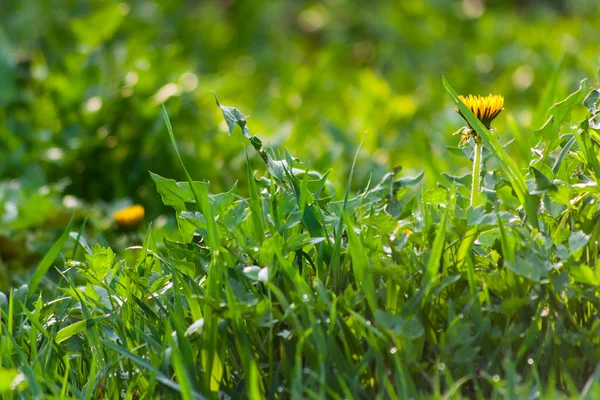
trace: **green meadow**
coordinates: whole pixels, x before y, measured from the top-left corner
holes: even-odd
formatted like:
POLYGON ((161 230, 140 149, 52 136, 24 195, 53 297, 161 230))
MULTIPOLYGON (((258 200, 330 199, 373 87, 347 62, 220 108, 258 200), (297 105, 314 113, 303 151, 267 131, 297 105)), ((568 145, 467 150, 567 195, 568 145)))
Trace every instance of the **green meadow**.
POLYGON ((3 0, 0 4, 0 398, 5 399, 595 399, 600 397, 600 6, 596 0, 265 1, 89 0, 3 0))

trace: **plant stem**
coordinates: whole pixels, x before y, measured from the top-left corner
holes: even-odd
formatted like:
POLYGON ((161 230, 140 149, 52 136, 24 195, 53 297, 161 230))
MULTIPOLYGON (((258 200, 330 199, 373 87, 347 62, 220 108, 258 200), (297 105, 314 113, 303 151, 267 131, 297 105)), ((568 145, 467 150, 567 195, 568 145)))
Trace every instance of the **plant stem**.
POLYGON ((480 178, 482 155, 483 145, 480 140, 475 140, 474 154, 473 165, 472 182, 470 202, 471 207, 475 207, 479 196, 480 186, 480 178))

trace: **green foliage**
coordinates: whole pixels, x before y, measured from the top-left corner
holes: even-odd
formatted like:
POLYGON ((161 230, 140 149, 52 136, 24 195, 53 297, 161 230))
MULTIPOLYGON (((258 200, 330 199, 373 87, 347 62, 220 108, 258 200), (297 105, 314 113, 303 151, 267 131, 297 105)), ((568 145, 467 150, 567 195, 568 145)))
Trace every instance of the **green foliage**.
MULTIPOLYGON (((456 185, 426 190, 422 176, 397 177, 401 171, 392 171, 351 198, 349 188, 340 202, 324 192, 329 174, 320 175, 286 152, 284 160, 275 160, 270 149, 254 147, 267 156, 257 172, 247 158, 248 198, 236 195, 236 186, 224 193, 211 194, 209 182, 178 182, 150 173, 164 204, 174 209, 182 241, 157 241, 151 228, 140 246, 130 247, 122 259, 109 247, 83 243, 85 263, 73 258, 57 266, 58 280, 39 281, 68 240, 83 241, 88 234, 70 234, 70 224, 39 266, 30 285, 11 291, 2 306, 0 349, 5 374, 13 384, 0 389, 14 397, 39 394, 110 398, 124 393, 128 396, 180 396, 184 398, 327 398, 518 397, 535 392, 542 396, 588 397, 600 390, 595 373, 600 362, 598 335, 599 197, 596 168, 599 144, 587 121, 594 112, 592 92, 560 111, 573 116, 579 106, 586 110, 579 123, 560 124, 558 145, 540 159, 533 159, 526 174, 516 167, 494 136, 472 121, 499 164, 499 171, 490 170, 488 156, 482 182, 485 204, 471 207, 467 198, 469 179, 455 179, 456 185)), ((549 142, 541 141, 531 154, 542 154, 549 142)), ((178 147, 165 112, 165 121, 176 152, 178 147)))
POLYGON ((371 7, 347 0, 316 3, 142 1, 89 3, 6 0, 0 4, 0 285, 0 397, 10 399, 33 398, 335 399, 484 398, 595 398, 600 396, 600 134, 600 91, 596 82, 580 80, 597 72, 598 2, 579 0, 516 9, 507 2, 379 2, 371 7), (489 90, 505 95, 507 107, 489 131, 461 103, 450 83, 461 92, 489 90), (481 170, 467 174, 475 146, 456 147, 457 106, 483 142, 481 170), (128 203, 125 196, 145 204, 148 219, 137 229, 121 230, 111 221, 112 213, 128 203), (208 90, 237 101, 239 108, 222 105, 208 90), (474 174, 482 188, 472 203, 469 198, 474 174))

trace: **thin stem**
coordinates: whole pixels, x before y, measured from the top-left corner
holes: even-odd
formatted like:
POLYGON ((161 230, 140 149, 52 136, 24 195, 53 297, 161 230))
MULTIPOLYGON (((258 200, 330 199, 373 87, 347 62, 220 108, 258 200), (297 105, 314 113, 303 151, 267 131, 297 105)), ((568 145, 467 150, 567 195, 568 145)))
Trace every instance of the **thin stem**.
POLYGON ((475 207, 479 197, 480 185, 480 180, 481 164, 483 145, 480 140, 475 140, 474 154, 473 165, 472 184, 470 202, 471 207, 475 207))

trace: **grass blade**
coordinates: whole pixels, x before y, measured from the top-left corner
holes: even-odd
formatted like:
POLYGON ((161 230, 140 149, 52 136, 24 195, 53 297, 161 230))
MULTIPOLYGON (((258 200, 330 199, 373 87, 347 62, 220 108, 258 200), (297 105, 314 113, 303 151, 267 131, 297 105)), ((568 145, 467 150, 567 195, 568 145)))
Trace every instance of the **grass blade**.
POLYGON ((254 229, 255 236, 259 243, 264 242, 265 236, 263 222, 263 214, 257 187, 253 172, 250 163, 247 152, 245 152, 246 160, 246 165, 248 182, 250 210, 254 229))
POLYGON ((42 279, 57 257, 64 246, 70 234, 74 219, 74 213, 69 223, 63 233, 46 254, 38 265, 30 281, 29 288, 30 293, 35 293, 42 279))
POLYGON ((430 285, 434 280, 438 273, 446 239, 446 231, 449 212, 454 199, 455 191, 455 187, 453 183, 448 199, 445 211, 444 212, 442 218, 436 231, 436 235, 431 249, 428 262, 423 277, 421 287, 424 292, 423 300, 424 302, 429 291, 430 285))
POLYGON ((360 239, 354 229, 351 221, 347 214, 343 211, 343 219, 346 225, 346 230, 348 237, 350 254, 352 259, 352 265, 356 281, 358 288, 365 293, 370 310, 374 312, 377 308, 376 292, 370 267, 369 260, 360 239))

